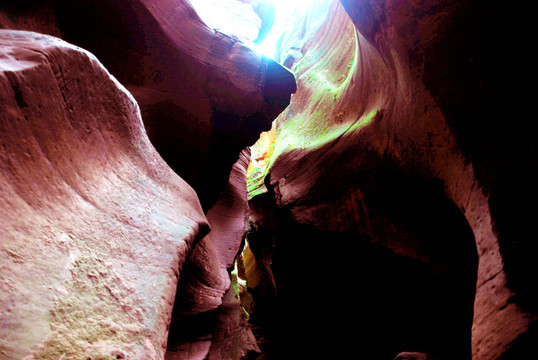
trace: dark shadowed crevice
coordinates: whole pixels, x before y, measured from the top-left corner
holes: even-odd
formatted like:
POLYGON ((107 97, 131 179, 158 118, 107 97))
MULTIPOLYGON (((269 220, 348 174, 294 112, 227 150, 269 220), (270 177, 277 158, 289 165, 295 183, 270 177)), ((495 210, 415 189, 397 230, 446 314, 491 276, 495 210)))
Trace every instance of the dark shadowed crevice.
POLYGON ((364 192, 368 202, 375 204, 375 211, 386 218, 398 231, 392 231, 390 245, 380 243, 375 236, 385 237, 383 227, 375 230, 380 233, 371 237, 359 231, 322 231, 295 222, 281 209, 276 216, 276 223, 268 228, 258 227, 258 232, 249 236, 251 247, 257 257, 259 269, 271 252, 270 266, 276 287, 276 297, 271 299, 271 292, 259 287, 252 292, 258 311, 251 316, 264 343, 259 347, 266 352, 265 359, 279 359, 285 356, 328 358, 350 358, 359 354, 368 358, 391 359, 403 351, 427 353, 439 359, 471 359, 471 332, 478 260, 474 236, 462 212, 445 197, 442 183, 432 180, 422 180, 387 165, 373 176, 371 185, 365 187, 364 192))
POLYGON ((409 246, 420 254, 426 255, 426 260, 419 265, 420 270, 415 280, 404 280, 411 288, 416 286, 415 291, 410 292, 407 286, 399 296, 400 299, 411 298, 410 303, 405 302, 394 305, 402 314, 405 321, 409 321, 407 329, 401 328, 410 338, 402 351, 418 351, 432 354, 441 359, 448 359, 452 358, 471 359, 471 332, 478 262, 478 258, 475 239, 472 231, 463 214, 445 195, 443 182, 435 179, 422 179, 385 162, 369 186, 365 190, 366 201, 372 203, 377 211, 413 239, 411 247, 406 239, 396 240, 393 246, 403 249, 409 246))
POLYGON ((528 111, 534 102, 525 84, 535 76, 536 69, 530 56, 515 56, 512 51, 499 51, 499 44, 511 43, 510 49, 524 49, 528 41, 525 35, 532 33, 533 22, 529 13, 499 2, 479 1, 457 3, 460 8, 446 25, 448 29, 441 33, 428 51, 424 60, 424 83, 442 110, 463 154, 473 166, 478 181, 485 194, 489 197, 489 204, 503 259, 509 288, 517 294, 517 303, 528 311, 537 312, 538 292, 528 279, 538 276, 538 263, 532 259, 538 250, 538 243, 528 234, 533 232, 534 214, 529 212, 538 197, 537 187, 538 171, 536 166, 529 165, 538 163, 534 126, 533 121, 529 121, 528 111))

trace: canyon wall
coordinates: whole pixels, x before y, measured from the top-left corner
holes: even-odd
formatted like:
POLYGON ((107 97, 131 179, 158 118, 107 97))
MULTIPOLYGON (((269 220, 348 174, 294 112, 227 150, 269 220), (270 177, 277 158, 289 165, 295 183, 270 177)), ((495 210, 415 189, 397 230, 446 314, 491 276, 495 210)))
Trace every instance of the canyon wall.
POLYGON ((263 21, 254 17, 256 0, 232 0, 217 4, 235 17, 241 34, 227 34, 204 23, 189 0, 96 1, 32 0, 23 2, 7 1, 0 6, 0 133, 0 359, 220 359, 263 358, 474 359, 518 359, 530 356, 537 338, 536 247, 532 228, 537 179, 536 134, 531 125, 528 83, 533 74, 532 57, 524 54, 530 42, 531 13, 496 1, 313 0, 298 11, 280 41, 280 63, 257 54, 239 40, 252 41, 263 21))
POLYGON ((295 90, 295 81, 291 73, 271 59, 261 56, 231 36, 211 29, 203 23, 187 1, 123 1, 105 2, 89 0, 78 2, 55 0, 53 3, 59 27, 65 39, 94 53, 120 82, 125 85, 139 103, 148 135, 159 152, 171 167, 197 191, 206 210, 212 205, 226 182, 231 167, 244 147, 255 142, 260 132, 270 128, 271 121, 287 106, 291 92, 295 90), (190 156, 180 155, 187 150, 190 156))
POLYGON ((420 352, 436 358, 481 359, 518 358, 527 352, 535 338, 536 292, 532 285, 537 270, 529 256, 536 251, 526 204, 536 197, 536 137, 525 114, 529 96, 522 93, 523 72, 509 53, 499 53, 497 39, 522 44, 524 35, 502 12, 505 7, 478 2, 404 1, 371 1, 318 1, 284 37, 281 46, 281 61, 291 67, 299 85, 289 107, 278 117, 273 128, 252 149, 253 159, 249 169, 249 192, 253 233, 249 234, 249 257, 255 256, 257 266, 247 265, 246 281, 252 281, 251 292, 262 304, 269 302, 258 315, 282 345, 281 353, 292 347, 297 353, 347 357, 356 353, 375 358, 392 358, 400 352, 420 352), (314 32, 305 31, 311 23, 319 22, 319 9, 326 9, 324 24, 314 32))
MULTIPOLYGON (((269 129, 272 121, 287 105, 296 85, 292 74, 273 60, 262 56, 246 46, 235 37, 210 28, 204 24, 189 2, 169 0, 160 2, 148 1, 119 1, 108 2, 85 0, 76 3, 62 0, 36 0, 29 3, 6 5, 1 24, 6 28, 36 31, 60 37, 93 53, 104 65, 133 95, 138 102, 149 138, 168 164, 198 192, 205 211, 214 203, 227 180, 230 169, 242 148, 253 144, 261 131, 269 129)), ((241 13, 241 8, 249 6, 238 1, 231 9, 241 13)), ((246 23, 235 18, 235 24, 246 23)))
POLYGON ((1 176, 1 289, 2 319, 0 355, 3 359, 28 358, 162 358, 166 347, 168 329, 179 276, 188 253, 198 239, 208 232, 208 224, 195 192, 168 167, 152 146, 145 132, 136 101, 102 66, 90 53, 55 38, 35 33, 2 30, 0 35, 1 57, 1 176))
POLYGON ((250 153, 240 151, 255 141, 259 134, 285 108, 296 85, 293 74, 275 62, 256 53, 233 37, 214 30, 202 22, 188 1, 151 1, 77 2, 38 0, 2 3, 0 20, 1 30, 3 92, 2 97, 2 210, 1 214, 2 276, 2 323, 1 358, 104 358, 149 359, 242 356, 258 350, 232 287, 229 275, 246 227, 246 169, 250 153), (190 328, 192 318, 204 334, 207 347, 193 351, 200 340, 190 328))

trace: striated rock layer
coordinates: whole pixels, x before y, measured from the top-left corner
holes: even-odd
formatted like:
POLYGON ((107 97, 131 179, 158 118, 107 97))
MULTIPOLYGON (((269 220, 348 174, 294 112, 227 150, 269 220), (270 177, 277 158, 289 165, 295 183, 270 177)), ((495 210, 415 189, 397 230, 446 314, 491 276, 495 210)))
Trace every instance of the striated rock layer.
POLYGON ((219 11, 207 1, 190 3, 184 0, 151 1, 147 0, 128 1, 124 0, 105 1, 85 0, 75 2, 63 0, 37 0, 10 4, 0 7, 0 27, 35 31, 60 37, 93 53, 116 78, 133 94, 141 109, 143 121, 151 141, 169 165, 198 192, 205 211, 214 203, 227 181, 229 172, 240 151, 255 142, 261 131, 269 129, 271 122, 287 106, 296 86, 294 76, 280 64, 253 51, 236 36, 227 32, 237 26, 240 36, 250 43, 257 35, 259 17, 254 11, 255 2, 237 0, 220 2, 218 6, 226 10, 219 11), (201 15, 206 19, 207 9, 235 27, 212 30, 197 14, 196 10, 205 10, 201 15), (227 21, 233 16, 236 21, 227 21))
POLYGON ((485 359, 516 358, 530 349, 536 338, 536 293, 531 284, 537 273, 529 254, 536 253, 524 204, 536 195, 536 137, 525 121, 524 104, 528 97, 521 93, 517 65, 509 55, 497 53, 494 39, 488 40, 489 31, 505 41, 518 30, 506 26, 497 28, 503 18, 501 8, 481 2, 401 1, 316 1, 320 7, 309 9, 305 17, 319 20, 319 9, 327 9, 324 23, 313 33, 304 35, 305 20, 287 34, 281 46, 283 62, 292 65, 299 87, 286 111, 277 119, 273 135, 266 135, 254 149, 249 175, 251 217, 259 226, 248 242, 258 263, 247 276, 262 302, 276 292, 276 306, 268 306, 265 325, 272 329, 284 352, 293 343, 298 356, 311 353, 346 357, 356 353, 375 358, 418 356, 445 359, 485 359), (262 277, 276 285, 276 291, 256 288, 262 277), (511 115, 503 97, 522 107, 511 115), (504 69, 512 76, 496 74, 496 69, 504 69), (316 350, 308 348, 311 342, 317 343, 316 350))
POLYGON ((54 0, 54 9, 63 38, 94 53, 134 96, 140 105, 148 135, 159 152, 171 167, 197 191, 206 210, 213 204, 226 182, 230 170, 240 151, 255 142, 261 131, 269 129, 272 120, 289 104, 290 96, 295 90, 295 79, 289 71, 274 61, 258 54, 230 35, 209 28, 198 16, 188 1, 167 0, 159 1, 141 0, 137 1, 117 0, 110 2, 87 0, 77 2, 54 0))
POLYGON ((248 209, 246 185, 246 171, 250 158, 248 149, 241 153, 239 158, 232 168, 227 186, 220 194, 218 200, 207 212, 207 217, 212 229, 210 233, 198 242, 190 254, 179 282, 170 333, 169 349, 166 359, 204 359, 208 355, 211 359, 236 358, 242 353, 246 355, 249 350, 257 351, 256 342, 249 343, 252 336, 245 321, 240 321, 243 313, 231 284, 229 272, 233 269, 236 256, 241 248, 242 241, 247 225, 247 213, 248 209))
POLYGON ((129 93, 107 72, 93 55, 58 39, 34 33, 0 30, 0 197, 2 204, 0 215, 0 304, 1 308, 0 355, 2 359, 28 358, 61 359, 163 359, 177 282, 186 258, 195 241, 207 233, 208 224, 194 191, 168 167, 152 146, 144 130, 137 104, 129 93))
MULTIPOLYGON (((182 251, 163 249, 181 260, 181 275, 171 336, 171 351, 167 356, 192 357, 196 353, 214 358, 227 353, 242 354, 257 349, 230 286, 230 271, 245 232, 247 154, 243 154, 236 166, 237 154, 248 145, 253 144, 261 130, 268 129, 272 120, 288 105, 290 96, 295 89, 295 79, 289 71, 274 61, 253 52, 235 37, 210 28, 204 24, 188 1, 98 1, 86 0, 75 3, 61 0, 45 0, 20 3, 13 2, 0 7, 0 27, 31 30, 60 37, 92 52, 133 95, 140 107, 145 129, 152 143, 164 160, 147 166, 149 172, 169 171, 167 164, 194 187, 207 213, 212 233, 193 245, 194 238, 185 239, 186 246, 182 251), (198 342, 201 333, 220 340, 216 342, 198 342)), ((142 209, 128 199, 132 196, 128 193, 122 203, 133 205, 132 212, 150 211, 157 220, 140 224, 138 231, 154 241, 155 234, 168 230, 160 228, 163 217, 181 216, 182 212, 171 208, 162 215, 155 209, 182 202, 170 195, 162 205, 158 197, 140 200, 144 205, 142 209)), ((81 86, 66 88, 56 94, 43 92, 51 104, 75 97, 107 101, 101 113, 107 113, 117 99, 98 88, 94 90, 81 79, 81 86)), ((249 12, 240 12, 247 24, 250 41, 257 37, 257 17, 251 3, 238 3, 229 9, 245 8, 249 12)), ((72 143, 65 143, 52 131, 42 137, 67 153, 93 156, 91 151, 71 149, 72 143)), ((164 311, 168 317, 162 319, 164 327, 153 329, 165 343, 170 319, 168 306, 164 311)), ((72 223, 95 217, 74 212, 72 223)), ((145 269, 131 269, 133 278, 145 277, 145 269)), ((58 71, 75 73, 78 68, 70 63, 58 71)), ((46 113, 37 119, 45 126, 56 118, 47 118, 46 113)), ((165 288, 168 305, 174 302, 173 291, 165 288)), ((84 198, 99 197, 101 193, 88 190, 84 198)), ((107 117, 98 113, 91 115, 96 123, 107 117)), ((75 161, 72 169, 64 163, 64 171, 79 171, 75 161)), ((128 349, 117 356, 139 356, 128 349)), ((95 169, 95 179, 108 177, 95 169)), ((161 289, 156 289, 152 297, 164 296, 161 289)), ((205 235, 207 222, 201 213, 195 213, 201 216, 205 235)), ((189 199, 197 206, 198 201, 193 193, 189 199)), ((88 114, 96 110, 84 103, 88 114)), ((148 304, 140 304, 140 308, 152 311, 148 304)), ((94 342, 102 338, 101 334, 87 341, 94 342)), ((54 211, 58 206, 52 200, 50 207, 54 211)), ((161 276, 165 279, 170 275, 167 269, 161 276)), ((80 312, 92 312, 81 305, 80 312)), ((88 134, 97 125, 88 125, 88 134)), ((108 204, 109 199, 102 199, 105 209, 108 204)), ((160 270, 156 267, 152 271, 156 277, 160 270)), ((133 244, 133 251, 138 251, 139 245, 133 244)), ((156 356, 161 357, 163 349, 159 349, 156 356)), ((136 142, 127 136, 123 141, 136 142)), ((130 261, 146 261, 133 257, 130 261)), ((93 272, 94 263, 87 268, 93 272)), ((71 325, 65 323, 67 333, 71 325)), ((148 183, 150 193, 154 186, 148 183)), ((110 168, 118 165, 111 161, 110 168)), ((16 338, 7 341, 17 343, 16 338)))

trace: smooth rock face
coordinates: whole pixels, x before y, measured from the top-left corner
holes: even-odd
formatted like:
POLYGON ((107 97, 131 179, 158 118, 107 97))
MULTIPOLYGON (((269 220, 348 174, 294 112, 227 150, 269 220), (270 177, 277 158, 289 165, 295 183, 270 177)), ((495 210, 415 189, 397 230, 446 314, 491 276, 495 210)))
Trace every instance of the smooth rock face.
MULTIPOLYGON (((251 215, 263 237, 274 242, 270 280, 274 278, 279 305, 275 311, 278 321, 268 323, 281 338, 283 353, 295 331, 302 334, 301 341, 319 344, 315 351, 306 346, 296 349, 297 354, 320 353, 349 357, 353 350, 335 344, 352 343, 373 358, 393 358, 402 351, 416 351, 442 359, 495 359, 523 354, 536 337, 535 291, 529 287, 537 271, 527 254, 535 252, 535 242, 528 241, 530 230, 524 214, 518 219, 509 209, 524 209, 525 193, 534 198, 536 151, 526 145, 538 143, 528 125, 518 119, 508 125, 493 114, 497 108, 508 117, 508 106, 500 106, 503 95, 523 107, 528 95, 514 100, 520 82, 495 75, 493 64, 517 66, 505 52, 495 58, 492 43, 482 42, 495 23, 502 23, 499 8, 478 16, 486 3, 426 1, 342 1, 343 8, 337 1, 318 1, 331 7, 325 23, 305 40, 299 29, 289 34, 281 48, 291 54, 299 88, 285 112, 276 121, 276 139, 258 153, 271 154, 252 165, 249 191, 251 215), (360 323, 354 333, 334 332, 360 323), (328 295, 318 294, 322 283, 328 295), (350 289, 359 288, 358 296, 352 296, 350 289), (474 67, 473 60, 485 66, 474 67)), ((267 259, 257 259, 256 284, 267 259)), ((257 237, 249 236, 250 248, 257 237)), ((525 118, 524 110, 518 109, 517 114, 525 118)))
MULTIPOLYGON (((371 359, 523 359, 532 354, 537 340, 536 243, 532 235, 537 182, 536 133, 531 126, 529 84, 535 59, 523 53, 532 44, 530 12, 497 1, 314 0, 305 9, 306 17, 292 26, 282 40, 282 62, 296 74, 300 86, 289 107, 254 149, 249 171, 250 224, 240 268, 255 302, 248 304, 252 322, 263 328, 265 358, 353 358, 358 354, 371 359)), ((254 139, 287 104, 296 84, 292 74, 276 63, 255 54, 234 37, 208 28, 187 0, 96 1, 36 0, 1 4, 0 27, 32 30, 61 37, 94 53, 140 103, 144 126, 136 102, 90 54, 56 39, 28 33, 0 32, 0 321, 0 358, 206 359, 241 358, 257 350, 230 282, 229 271, 246 226, 245 153, 228 174, 239 152, 254 139), (195 186, 208 213, 206 220, 195 193, 167 165, 195 186), (144 133, 144 128, 165 162, 160 158, 144 133)), ((229 0, 236 5, 255 1, 229 0)))
POLYGON ((135 97, 141 108, 143 120, 152 143, 171 167, 197 191, 206 210, 213 204, 226 183, 231 168, 241 150, 255 142, 261 131, 269 129, 272 121, 289 103, 291 93, 295 91, 295 79, 291 73, 273 60, 261 56, 230 35, 210 29, 204 24, 188 1, 180 0, 151 1, 147 0, 128 1, 124 0, 106 1, 85 0, 77 2, 54 0, 54 8, 63 38, 94 53, 106 67, 135 97))
MULTIPOLYGON (((0 22, 3 28, 29 29, 58 36, 91 51, 134 96, 140 105, 145 128, 152 143, 170 166, 195 188, 211 219, 212 233, 191 247, 194 236, 181 251, 168 251, 181 259, 182 271, 176 314, 181 321, 174 321, 171 348, 180 349, 178 356, 206 356, 211 345, 211 356, 217 357, 222 353, 240 353, 252 348, 252 335, 246 324, 241 308, 231 298, 223 308, 233 317, 231 321, 238 337, 245 339, 247 346, 236 340, 214 327, 227 327, 226 317, 219 314, 223 297, 230 287, 229 270, 240 247, 245 228, 247 203, 245 174, 248 160, 243 156, 229 178, 230 170, 240 151, 255 141, 261 131, 270 127, 270 122, 284 109, 296 87, 294 76, 278 63, 253 52, 235 37, 207 28, 188 1, 122 1, 104 2, 87 0, 76 3, 59 0, 46 0, 3 7, 0 22), (191 327, 192 321, 205 333, 218 338, 222 343, 192 343, 189 339, 198 337, 191 327), (190 332, 189 337, 182 337, 182 331, 190 332)), ((241 15, 256 21, 257 17, 253 10, 254 4, 239 1, 234 9, 251 9, 241 15)), ((140 224, 140 232, 163 231, 154 223, 140 224)), ((166 325, 160 335, 163 340, 167 337, 168 316, 164 321, 166 325)), ((102 95, 112 107, 115 97, 102 95)), ((159 199, 153 199, 149 212, 155 206, 159 207, 159 199)), ((86 89, 78 88, 79 96, 87 96, 86 89)), ((169 171, 167 164, 160 160, 154 167, 164 166, 169 171)), ((143 276, 144 271, 134 271, 133 277, 143 276)), ((257 35, 257 28, 250 36, 252 41, 257 35)), ((191 200, 198 204, 196 196, 191 193, 191 200)), ((183 213, 171 209, 170 214, 183 213)), ((167 200, 174 204, 174 196, 167 200)), ((153 168, 151 172, 165 171, 153 168)))
POLYGON ((1 308, 0 357, 4 359, 26 358, 65 359, 162 359, 166 348, 167 335, 178 278, 188 253, 197 239, 208 232, 208 224, 194 191, 168 167, 150 143, 145 133, 137 104, 129 93, 107 72, 93 55, 58 39, 34 33, 0 30, 0 212, 0 304, 1 308))

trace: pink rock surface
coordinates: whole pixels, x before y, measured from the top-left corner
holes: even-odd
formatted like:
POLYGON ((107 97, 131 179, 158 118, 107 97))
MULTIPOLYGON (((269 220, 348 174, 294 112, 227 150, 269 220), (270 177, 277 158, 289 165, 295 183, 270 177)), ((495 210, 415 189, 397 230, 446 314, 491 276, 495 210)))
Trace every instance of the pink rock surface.
POLYGON ((72 359, 88 358, 161 359, 164 355, 177 281, 187 254, 197 239, 207 233, 208 225, 194 191, 169 168, 150 143, 145 133, 138 107, 132 96, 106 71, 95 57, 86 51, 55 38, 34 33, 1 30, 0 35, 0 179, 0 302, 1 306, 0 357, 7 359, 21 358, 72 359))
MULTIPOLYGON (((178 287, 175 307, 170 332, 169 351, 166 358, 173 359, 186 359, 195 356, 193 350, 198 353, 199 347, 184 345, 190 342, 200 342, 200 336, 219 352, 231 346, 232 340, 226 337, 219 328, 214 328, 218 323, 221 328, 225 328, 228 320, 234 327, 239 328, 239 324, 245 322, 239 320, 243 314, 239 305, 232 303, 235 293, 231 285, 229 272, 233 269, 236 256, 240 250, 247 225, 247 217, 248 209, 246 185, 246 171, 250 158, 250 152, 248 149, 240 153, 238 161, 234 164, 230 173, 228 184, 221 193, 217 201, 207 212, 207 217, 212 231, 197 243, 187 259, 178 287), (222 311, 227 311, 232 319, 226 319, 219 308, 222 304, 226 291, 228 300, 222 311), (195 326, 201 334, 196 335, 196 331, 188 331, 195 326), (213 336, 217 336, 217 343, 212 342, 213 336), (217 315, 221 319, 215 323, 217 315), (217 334, 212 333, 217 330, 217 334)), ((247 328, 243 325, 247 334, 247 328)))

